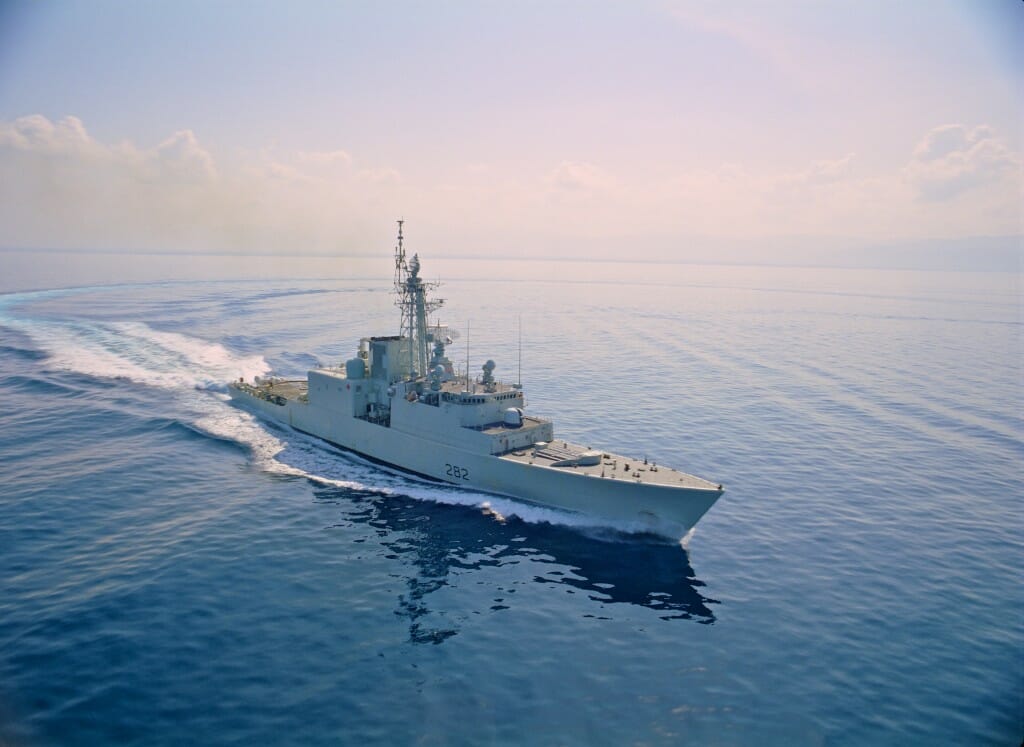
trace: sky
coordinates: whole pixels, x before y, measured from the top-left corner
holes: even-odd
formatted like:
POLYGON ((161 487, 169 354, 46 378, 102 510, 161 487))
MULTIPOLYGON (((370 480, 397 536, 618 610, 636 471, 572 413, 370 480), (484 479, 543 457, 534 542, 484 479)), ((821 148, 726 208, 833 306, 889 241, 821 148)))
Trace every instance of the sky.
POLYGON ((735 257, 772 263, 811 253, 993 241, 1021 245, 1024 204, 1024 4, 1018 0, 770 2, 575 1, 425 2, 32 2, 0 0, 0 248, 244 254, 364 255, 390 251, 397 217, 404 217, 411 245, 441 256, 707 260, 735 257))

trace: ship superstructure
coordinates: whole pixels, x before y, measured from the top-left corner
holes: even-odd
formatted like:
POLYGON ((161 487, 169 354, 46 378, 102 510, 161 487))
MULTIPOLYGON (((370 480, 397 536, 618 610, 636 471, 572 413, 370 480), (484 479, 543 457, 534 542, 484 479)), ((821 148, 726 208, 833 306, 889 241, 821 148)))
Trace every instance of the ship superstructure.
POLYGON ((395 256, 395 294, 401 317, 399 335, 361 338, 356 356, 339 366, 311 369, 305 381, 268 378, 230 383, 231 398, 294 428, 369 458, 427 478, 477 490, 509 496, 540 505, 607 518, 627 529, 682 536, 722 494, 721 486, 658 464, 556 440, 552 421, 526 413, 522 385, 499 382, 494 376, 495 362, 487 360, 478 377, 456 373, 446 354, 454 333, 445 325, 430 320, 444 302, 429 296, 438 284, 422 280, 419 256, 406 257, 402 224, 400 220, 395 256))

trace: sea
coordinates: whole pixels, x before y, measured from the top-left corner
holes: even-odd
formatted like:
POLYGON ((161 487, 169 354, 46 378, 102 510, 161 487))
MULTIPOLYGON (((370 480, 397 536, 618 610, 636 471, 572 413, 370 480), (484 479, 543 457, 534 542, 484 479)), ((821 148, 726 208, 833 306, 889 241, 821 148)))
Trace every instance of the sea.
POLYGON ((553 417, 557 436, 665 464, 725 484, 724 496, 685 538, 634 534, 621 525, 406 477, 257 416, 228 401, 226 381, 270 374, 292 377, 351 357, 361 336, 398 333, 389 252, 361 258, 130 256, 22 252, 0 257, 0 745, 1019 745, 1024 735, 1024 407, 1021 273, 423 258, 425 276, 442 280, 439 318, 461 332, 448 355, 473 371, 493 358, 498 378, 524 383, 528 412, 553 417))

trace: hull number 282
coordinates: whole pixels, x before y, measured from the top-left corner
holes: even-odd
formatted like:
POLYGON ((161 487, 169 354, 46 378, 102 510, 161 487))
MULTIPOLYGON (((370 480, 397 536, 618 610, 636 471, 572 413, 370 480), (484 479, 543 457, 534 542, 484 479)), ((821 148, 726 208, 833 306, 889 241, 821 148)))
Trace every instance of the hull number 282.
POLYGON ((446 463, 446 475, 452 478, 465 480, 469 480, 469 473, 468 469, 446 463))

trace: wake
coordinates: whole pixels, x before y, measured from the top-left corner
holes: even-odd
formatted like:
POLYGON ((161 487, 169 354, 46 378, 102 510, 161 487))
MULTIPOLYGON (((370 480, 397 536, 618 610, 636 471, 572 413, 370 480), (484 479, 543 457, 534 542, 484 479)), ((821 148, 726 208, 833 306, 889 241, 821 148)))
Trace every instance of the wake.
POLYGON ((12 325, 25 333, 46 356, 45 366, 52 370, 72 372, 99 379, 117 380, 161 390, 161 396, 173 397, 176 414, 183 422, 197 431, 218 439, 234 442, 246 448, 256 468, 270 473, 308 478, 327 485, 359 489, 370 489, 341 469, 333 468, 325 450, 312 448, 312 444, 293 443, 292 434, 265 423, 249 412, 232 405, 226 391, 226 382, 242 377, 248 379, 270 373, 270 367, 264 357, 239 355, 219 344, 177 333, 157 330, 142 322, 120 322, 102 323, 38 320, 16 320, 12 325))
POLYGON ((232 404, 226 392, 226 382, 242 377, 248 379, 269 373, 271 368, 263 356, 236 354, 220 344, 178 333, 157 330, 142 322, 102 322, 32 318, 10 313, 10 303, 0 303, 0 324, 23 332, 46 357, 43 364, 50 370, 73 372, 95 378, 118 380, 156 389, 173 398, 177 416, 192 428, 211 437, 234 442, 246 448, 254 466, 265 473, 306 479, 321 485, 361 491, 382 496, 398 495, 440 503, 474 507, 502 522, 514 516, 525 522, 569 525, 583 530, 633 532, 639 527, 617 526, 576 514, 527 504, 511 499, 423 481, 364 460, 276 422, 259 420, 255 415, 232 404))

